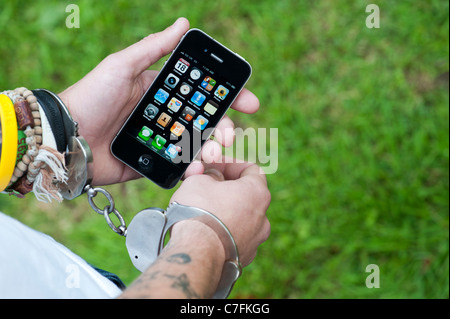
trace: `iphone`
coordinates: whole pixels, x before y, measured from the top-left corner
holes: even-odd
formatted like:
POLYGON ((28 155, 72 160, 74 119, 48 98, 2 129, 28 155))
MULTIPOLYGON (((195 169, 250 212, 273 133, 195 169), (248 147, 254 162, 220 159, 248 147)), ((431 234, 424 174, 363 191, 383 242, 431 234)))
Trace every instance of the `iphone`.
POLYGON ((191 29, 184 36, 165 64, 155 80, 137 105, 113 141, 111 147, 112 155, 139 173, 163 188, 173 188, 182 177, 189 165, 197 155, 205 141, 209 139, 215 128, 250 78, 252 71, 250 64, 244 59, 199 29, 191 29))

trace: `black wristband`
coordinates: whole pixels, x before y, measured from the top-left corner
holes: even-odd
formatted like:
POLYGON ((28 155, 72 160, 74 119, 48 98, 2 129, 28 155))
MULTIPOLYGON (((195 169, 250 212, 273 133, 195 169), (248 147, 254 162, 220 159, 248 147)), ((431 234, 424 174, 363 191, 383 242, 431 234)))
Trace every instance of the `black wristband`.
POLYGON ((44 111, 46 115, 53 133, 55 139, 58 152, 64 153, 67 147, 67 141, 64 126, 63 118, 60 109, 54 99, 49 96, 46 92, 39 90, 33 90, 32 92, 36 97, 40 105, 44 111))

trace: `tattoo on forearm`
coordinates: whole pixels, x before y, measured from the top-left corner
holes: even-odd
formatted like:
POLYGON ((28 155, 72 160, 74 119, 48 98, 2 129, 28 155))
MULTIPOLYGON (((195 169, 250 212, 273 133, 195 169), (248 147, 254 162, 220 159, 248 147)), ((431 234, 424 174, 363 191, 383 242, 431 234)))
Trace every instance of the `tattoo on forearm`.
POLYGON ((186 264, 191 262, 191 259, 189 255, 184 253, 178 253, 170 256, 166 259, 168 262, 173 263, 182 264, 186 264))
MULTIPOLYGON (((187 274, 183 273, 180 275, 175 275, 163 273, 163 271, 158 270, 152 272, 144 273, 136 280, 130 288, 132 288, 134 292, 139 294, 145 291, 148 298, 154 286, 155 280, 161 279, 161 276, 174 280, 170 286, 172 288, 183 292, 187 299, 198 299, 202 297, 192 288, 189 278, 187 274)), ((188 254, 182 253, 177 253, 164 258, 165 262, 181 265, 189 264, 191 262, 191 258, 188 254)), ((162 260, 158 261, 161 262, 162 260)))
POLYGON ((164 276, 168 278, 174 279, 174 281, 172 285, 171 286, 172 288, 181 290, 185 294, 188 299, 199 299, 201 298, 193 289, 190 284, 190 282, 186 274, 183 273, 182 275, 178 276, 169 275, 165 274, 164 276))
POLYGON ((145 272, 134 281, 131 287, 135 287, 134 288, 138 287, 141 289, 146 289, 150 288, 151 282, 152 280, 156 279, 160 271, 153 271, 155 272, 145 273, 145 272))

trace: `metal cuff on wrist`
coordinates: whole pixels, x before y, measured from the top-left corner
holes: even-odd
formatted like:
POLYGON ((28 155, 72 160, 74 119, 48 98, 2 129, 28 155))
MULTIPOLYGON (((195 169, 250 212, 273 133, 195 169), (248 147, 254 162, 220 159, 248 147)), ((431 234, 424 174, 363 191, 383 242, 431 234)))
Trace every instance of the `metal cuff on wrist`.
POLYGON ((152 208, 144 210, 136 215, 128 227, 127 234, 126 245, 131 259, 135 267, 142 272, 144 271, 154 263, 164 247, 164 238, 171 227, 178 222, 185 220, 191 219, 199 221, 209 226, 216 232, 222 243, 225 251, 225 263, 222 271, 222 275, 215 293, 213 299, 223 299, 228 297, 235 283, 242 273, 242 269, 239 259, 238 249, 233 237, 225 225, 214 215, 204 210, 198 208, 185 206, 173 202, 166 211, 158 208, 152 208))
POLYGON ((66 184, 59 185, 60 191, 64 199, 71 200, 81 195, 84 191, 85 186, 89 184, 92 180, 92 171, 91 167, 93 159, 91 150, 85 139, 78 134, 78 124, 72 118, 67 107, 59 97, 54 93, 45 89, 35 89, 33 92, 44 109, 47 115, 51 115, 54 120, 49 122, 55 126, 52 127, 55 138, 57 139, 58 151, 65 154, 65 162, 68 173, 68 180, 66 184))

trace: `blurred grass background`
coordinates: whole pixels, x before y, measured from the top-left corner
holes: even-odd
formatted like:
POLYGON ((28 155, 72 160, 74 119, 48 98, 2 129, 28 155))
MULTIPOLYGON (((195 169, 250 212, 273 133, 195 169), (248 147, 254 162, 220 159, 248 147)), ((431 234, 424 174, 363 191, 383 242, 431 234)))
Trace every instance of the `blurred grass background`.
MULTIPOLYGON (((168 26, 179 16, 186 16, 194 27, 202 29, 249 60, 253 66, 254 74, 247 87, 257 94, 261 102, 261 111, 253 116, 230 112, 239 127, 279 128, 279 165, 277 173, 268 176, 273 202, 268 213, 272 226, 272 237, 261 247, 254 263, 244 271, 232 294, 236 298, 449 298, 449 1, 326 0, 314 1, 297 0, 159 1, 154 0, 90 1, 20 1, 0 0, 0 89, 10 89, 20 86, 34 88, 45 87, 58 92, 80 79, 106 56, 168 26), (365 7, 370 3, 378 4, 381 11, 381 29, 367 29, 365 7), (79 4, 81 24, 80 29, 67 29, 65 7, 71 3, 79 4), (380 289, 367 289, 365 284, 367 264, 377 264, 380 268, 380 289)), ((116 273, 128 284, 138 275, 128 258, 123 239, 111 232, 102 218, 91 211, 85 197, 61 204, 40 204, 31 195, 22 200, 0 196, 0 210, 53 237, 96 266, 116 273)), ((172 191, 163 191, 148 181, 140 180, 106 188, 115 196, 118 208, 129 222, 137 211, 150 206, 166 207, 172 191)))

